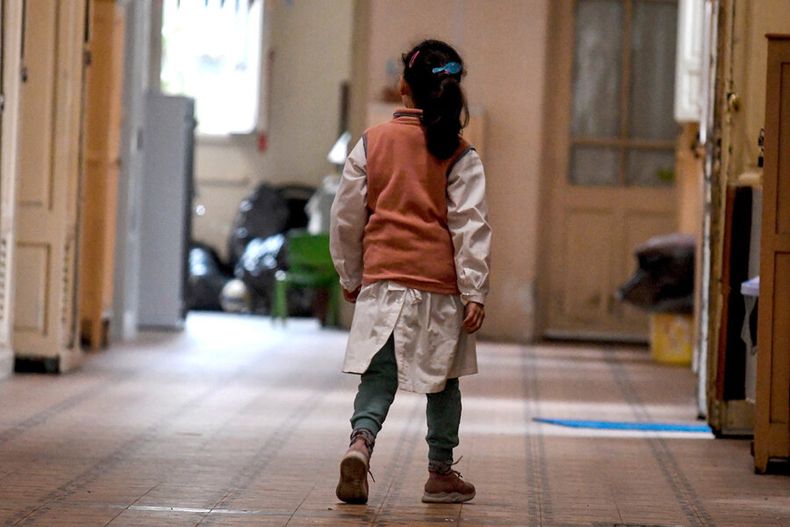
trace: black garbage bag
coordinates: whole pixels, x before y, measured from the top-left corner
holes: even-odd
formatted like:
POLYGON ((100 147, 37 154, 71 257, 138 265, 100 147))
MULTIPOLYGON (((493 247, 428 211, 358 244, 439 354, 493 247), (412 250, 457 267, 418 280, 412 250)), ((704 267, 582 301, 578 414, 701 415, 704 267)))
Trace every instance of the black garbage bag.
POLYGON ((263 239, 286 231, 290 215, 288 203, 280 191, 276 188, 267 184, 260 184, 253 193, 242 201, 232 226, 228 244, 229 264, 234 267, 241 257, 250 241, 256 238, 263 239))
POLYGON ((638 268, 631 278, 619 288, 618 295, 621 300, 651 312, 667 312, 688 313, 693 311, 695 242, 693 236, 680 234, 672 234, 652 238, 635 250, 638 268))
MULTIPOLYGON (((263 239, 257 238, 250 241, 235 268, 235 276, 244 282, 251 296, 251 311, 260 314, 266 314, 270 313, 274 295, 276 273, 281 270, 287 270, 288 266, 286 261, 287 247, 287 239, 285 235, 279 234, 263 239)), ((295 288, 288 288, 286 303, 290 316, 311 316, 316 292, 309 289, 295 288)))
POLYGON ((306 211, 306 205, 317 189, 313 186, 292 184, 294 185, 285 185, 278 187, 279 194, 285 199, 289 212, 288 219, 285 227, 286 231, 294 229, 305 229, 308 225, 309 218, 306 211))
POLYGON ((209 246, 198 242, 191 242, 188 258, 188 275, 186 291, 186 304, 188 310, 198 310, 221 311, 220 294, 223 288, 232 277, 221 261, 216 251, 209 246))
POLYGON ((266 314, 270 312, 274 291, 275 277, 277 270, 285 267, 285 247, 286 237, 282 234, 277 234, 264 238, 253 238, 246 246, 236 265, 234 275, 245 283, 251 296, 251 310, 256 313, 266 314))

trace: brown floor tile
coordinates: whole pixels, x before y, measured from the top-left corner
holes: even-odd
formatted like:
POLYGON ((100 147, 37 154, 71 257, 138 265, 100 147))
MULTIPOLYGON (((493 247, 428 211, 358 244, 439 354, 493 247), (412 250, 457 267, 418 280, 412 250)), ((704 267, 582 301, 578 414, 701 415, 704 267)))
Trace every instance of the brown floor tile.
POLYGON ((599 346, 482 344, 479 349, 480 375, 463 379, 464 409, 458 470, 478 487, 475 501, 462 505, 425 505, 420 502, 426 471, 424 396, 399 392, 377 444, 371 467, 375 478, 367 506, 341 505, 334 495, 338 462, 348 439, 348 421, 358 378, 339 374, 346 333, 320 329, 314 322, 293 320, 283 329, 262 318, 199 314, 190 316, 185 333, 143 334, 138 340, 89 357, 82 369, 64 376, 18 375, 0 384, 0 525, 101 526, 382 526, 458 525, 467 526, 599 526, 620 524, 702 526, 790 526, 790 477, 753 475, 748 441, 717 440, 705 435, 624 433, 569 429, 533 422, 534 417, 695 423, 694 376, 687 370, 653 365, 644 349, 599 346))

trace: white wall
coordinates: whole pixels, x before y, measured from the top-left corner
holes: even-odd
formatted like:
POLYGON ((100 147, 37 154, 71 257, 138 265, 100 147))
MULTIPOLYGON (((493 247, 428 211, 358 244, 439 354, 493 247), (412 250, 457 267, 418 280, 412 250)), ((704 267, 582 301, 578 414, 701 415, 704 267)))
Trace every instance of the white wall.
POLYGON ((259 152, 257 138, 251 135, 226 139, 199 139, 196 151, 197 204, 205 206, 205 215, 194 217, 194 237, 215 247, 224 255, 231 224, 239 203, 258 182, 318 184, 331 167, 325 158, 338 135, 340 112, 340 85, 351 76, 351 41, 354 0, 268 0, 266 4, 265 25, 268 32, 271 63, 268 106, 267 147, 266 152, 259 152))
POLYGON ((113 318, 111 329, 113 340, 124 340, 133 338, 137 332, 137 313, 139 301, 140 231, 140 217, 142 206, 141 184, 143 173, 143 146, 139 141, 145 122, 145 93, 149 86, 149 61, 150 51, 149 40, 151 16, 151 0, 136 0, 123 3, 126 13, 125 53, 121 163, 118 191, 117 231, 114 263, 113 318))

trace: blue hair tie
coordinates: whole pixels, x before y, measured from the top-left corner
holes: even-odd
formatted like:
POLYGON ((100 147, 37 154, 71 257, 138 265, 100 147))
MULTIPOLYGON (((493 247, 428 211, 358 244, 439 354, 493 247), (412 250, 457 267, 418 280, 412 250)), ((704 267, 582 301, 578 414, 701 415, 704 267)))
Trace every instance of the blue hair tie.
POLYGON ((452 75, 459 74, 462 70, 461 65, 457 62, 450 62, 442 66, 431 69, 434 74, 446 73, 452 75))

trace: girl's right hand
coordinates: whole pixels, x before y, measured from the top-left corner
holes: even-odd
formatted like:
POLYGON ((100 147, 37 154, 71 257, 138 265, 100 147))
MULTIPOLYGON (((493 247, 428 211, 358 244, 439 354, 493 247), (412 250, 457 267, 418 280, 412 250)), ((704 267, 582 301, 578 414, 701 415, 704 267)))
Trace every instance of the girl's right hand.
POLYGON ((475 302, 470 302, 465 305, 463 327, 469 334, 474 333, 479 330, 482 325, 485 315, 484 305, 475 302))

